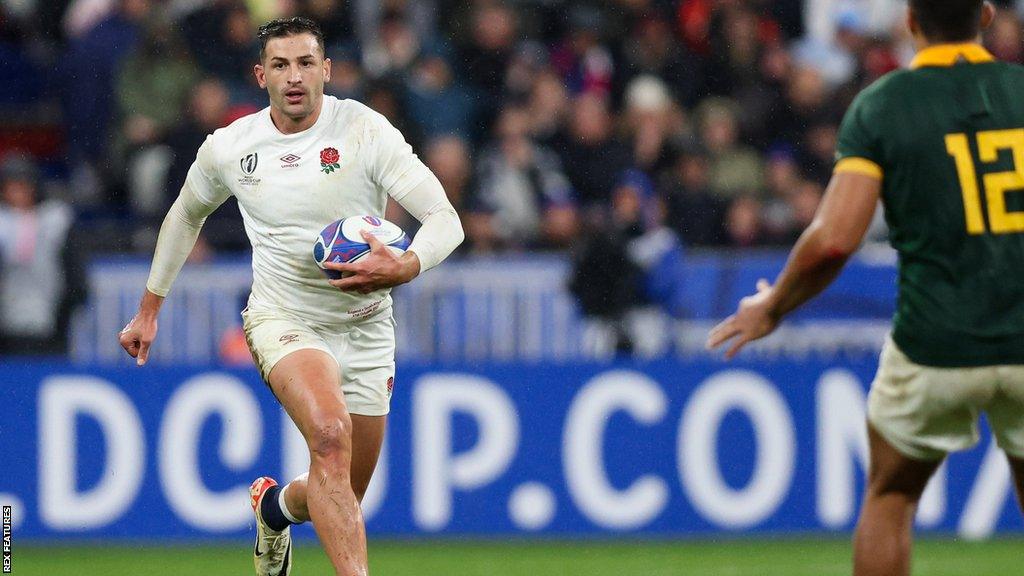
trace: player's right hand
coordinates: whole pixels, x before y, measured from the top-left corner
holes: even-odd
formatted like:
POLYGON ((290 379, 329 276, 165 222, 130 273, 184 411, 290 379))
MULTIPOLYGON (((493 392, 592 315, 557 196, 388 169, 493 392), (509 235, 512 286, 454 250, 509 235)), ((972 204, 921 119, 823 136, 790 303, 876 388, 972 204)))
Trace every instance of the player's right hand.
POLYGON ((156 336, 158 327, 156 317, 139 313, 134 316, 122 330, 119 334, 119 341, 121 345, 129 355, 137 360, 137 365, 141 366, 146 363, 151 345, 156 336))

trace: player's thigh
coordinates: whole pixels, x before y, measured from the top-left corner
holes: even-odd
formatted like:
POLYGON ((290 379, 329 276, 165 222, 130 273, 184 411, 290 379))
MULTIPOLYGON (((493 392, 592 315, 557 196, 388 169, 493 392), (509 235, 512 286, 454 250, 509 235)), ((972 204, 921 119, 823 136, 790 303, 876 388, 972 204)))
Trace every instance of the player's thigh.
POLYGON ((369 416, 352 414, 352 443, 351 482, 354 492, 361 498, 368 486, 373 474, 381 452, 382 445, 385 435, 387 416, 369 416))
POLYGON ((265 383, 270 384, 270 374, 280 361, 291 353, 301 350, 316 349, 333 356, 330 344, 314 328, 299 320, 270 312, 254 310, 247 308, 242 314, 245 338, 256 365, 265 383))
POLYGON ((981 406, 986 404, 995 392, 992 369, 978 368, 955 369, 930 367, 917 364, 904 355, 890 339, 883 349, 877 373, 868 396, 868 419, 872 427, 895 449, 905 456, 915 460, 938 460, 950 452, 971 448, 979 439, 977 420, 981 406))
MULTIPOLYGON (((268 383, 277 398, 310 445, 319 440, 319 434, 340 420, 345 423, 345 428, 350 428, 347 424, 350 420, 343 395, 338 385, 340 377, 338 365, 333 356, 319 349, 307 348, 291 352, 275 364, 268 377, 268 383)), ((351 431, 343 430, 346 435, 351 431)))
POLYGON ((890 494, 898 494, 906 496, 908 500, 916 502, 924 490, 930 478, 943 459, 921 460, 908 457, 892 445, 869 423, 868 428, 870 455, 868 482, 868 491, 870 496, 880 496, 890 494))
POLYGON ((391 393, 395 382, 395 346, 394 321, 388 310, 385 315, 354 325, 344 332, 342 344, 337 358, 341 369, 342 387, 350 413, 354 415, 373 416, 383 416, 389 414, 391 393))

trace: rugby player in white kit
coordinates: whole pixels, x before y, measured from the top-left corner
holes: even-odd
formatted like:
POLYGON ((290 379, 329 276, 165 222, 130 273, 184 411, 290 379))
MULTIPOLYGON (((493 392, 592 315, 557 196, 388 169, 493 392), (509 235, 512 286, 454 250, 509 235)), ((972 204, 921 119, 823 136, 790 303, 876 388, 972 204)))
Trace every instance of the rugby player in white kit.
POLYGON ((325 58, 322 32, 310 19, 294 18, 273 21, 259 28, 260 62, 253 70, 260 86, 268 90, 270 106, 214 132, 201 146, 180 193, 163 221, 145 293, 137 313, 119 335, 120 344, 143 365, 157 331, 157 312, 195 242, 205 218, 231 195, 236 197, 253 250, 253 287, 242 321, 251 351, 262 376, 308 442, 311 460, 309 472, 281 488, 268 477, 257 479, 249 490, 258 525, 254 565, 259 576, 287 575, 291 568, 290 524, 311 520, 336 573, 347 576, 368 574, 365 532, 359 503, 371 478, 383 440, 394 373, 394 329, 389 288, 406 282, 445 259, 465 237, 458 217, 439 182, 387 119, 358 102, 323 95, 323 86, 330 76, 331 61, 325 58), (328 282, 311 257, 311 245, 321 229, 334 220, 357 214, 383 215, 389 195, 423 224, 408 250, 398 257, 369 235, 371 255, 355 263, 326 265, 350 275, 328 282))

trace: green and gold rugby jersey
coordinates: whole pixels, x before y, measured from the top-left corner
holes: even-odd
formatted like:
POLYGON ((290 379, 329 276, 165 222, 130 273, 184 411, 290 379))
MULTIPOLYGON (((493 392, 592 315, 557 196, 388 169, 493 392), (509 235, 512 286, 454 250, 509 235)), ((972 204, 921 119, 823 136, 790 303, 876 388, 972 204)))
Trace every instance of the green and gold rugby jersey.
POLYGON ((859 172, 879 177, 891 244, 899 253, 898 299, 892 337, 903 352, 918 364, 945 367, 960 367, 1000 364, 1024 364, 1024 67, 995 61, 979 44, 935 45, 919 52, 909 69, 888 74, 861 92, 846 113, 839 132, 835 172, 859 172))

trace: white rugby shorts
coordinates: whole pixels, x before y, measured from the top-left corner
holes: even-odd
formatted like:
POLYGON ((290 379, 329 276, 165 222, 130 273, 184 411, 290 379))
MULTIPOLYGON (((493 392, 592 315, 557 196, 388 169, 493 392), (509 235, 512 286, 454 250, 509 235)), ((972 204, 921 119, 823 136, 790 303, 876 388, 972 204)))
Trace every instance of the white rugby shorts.
POLYGON ((970 448, 979 441, 978 416, 984 411, 999 447, 1013 457, 1024 459, 1024 365, 1001 365, 959 368, 939 368, 913 363, 889 337, 883 347, 878 370, 868 397, 868 421, 898 451, 908 457, 920 460, 937 460, 952 452, 970 448))
POLYGON ((264 381, 268 383, 271 370, 282 358, 295 351, 303 349, 318 349, 330 355, 340 364, 341 385, 349 414, 380 416, 388 413, 395 372, 395 325, 390 307, 360 321, 339 325, 322 325, 303 320, 275 311, 252 310, 248 308, 242 312, 244 331, 251 353, 264 381))

